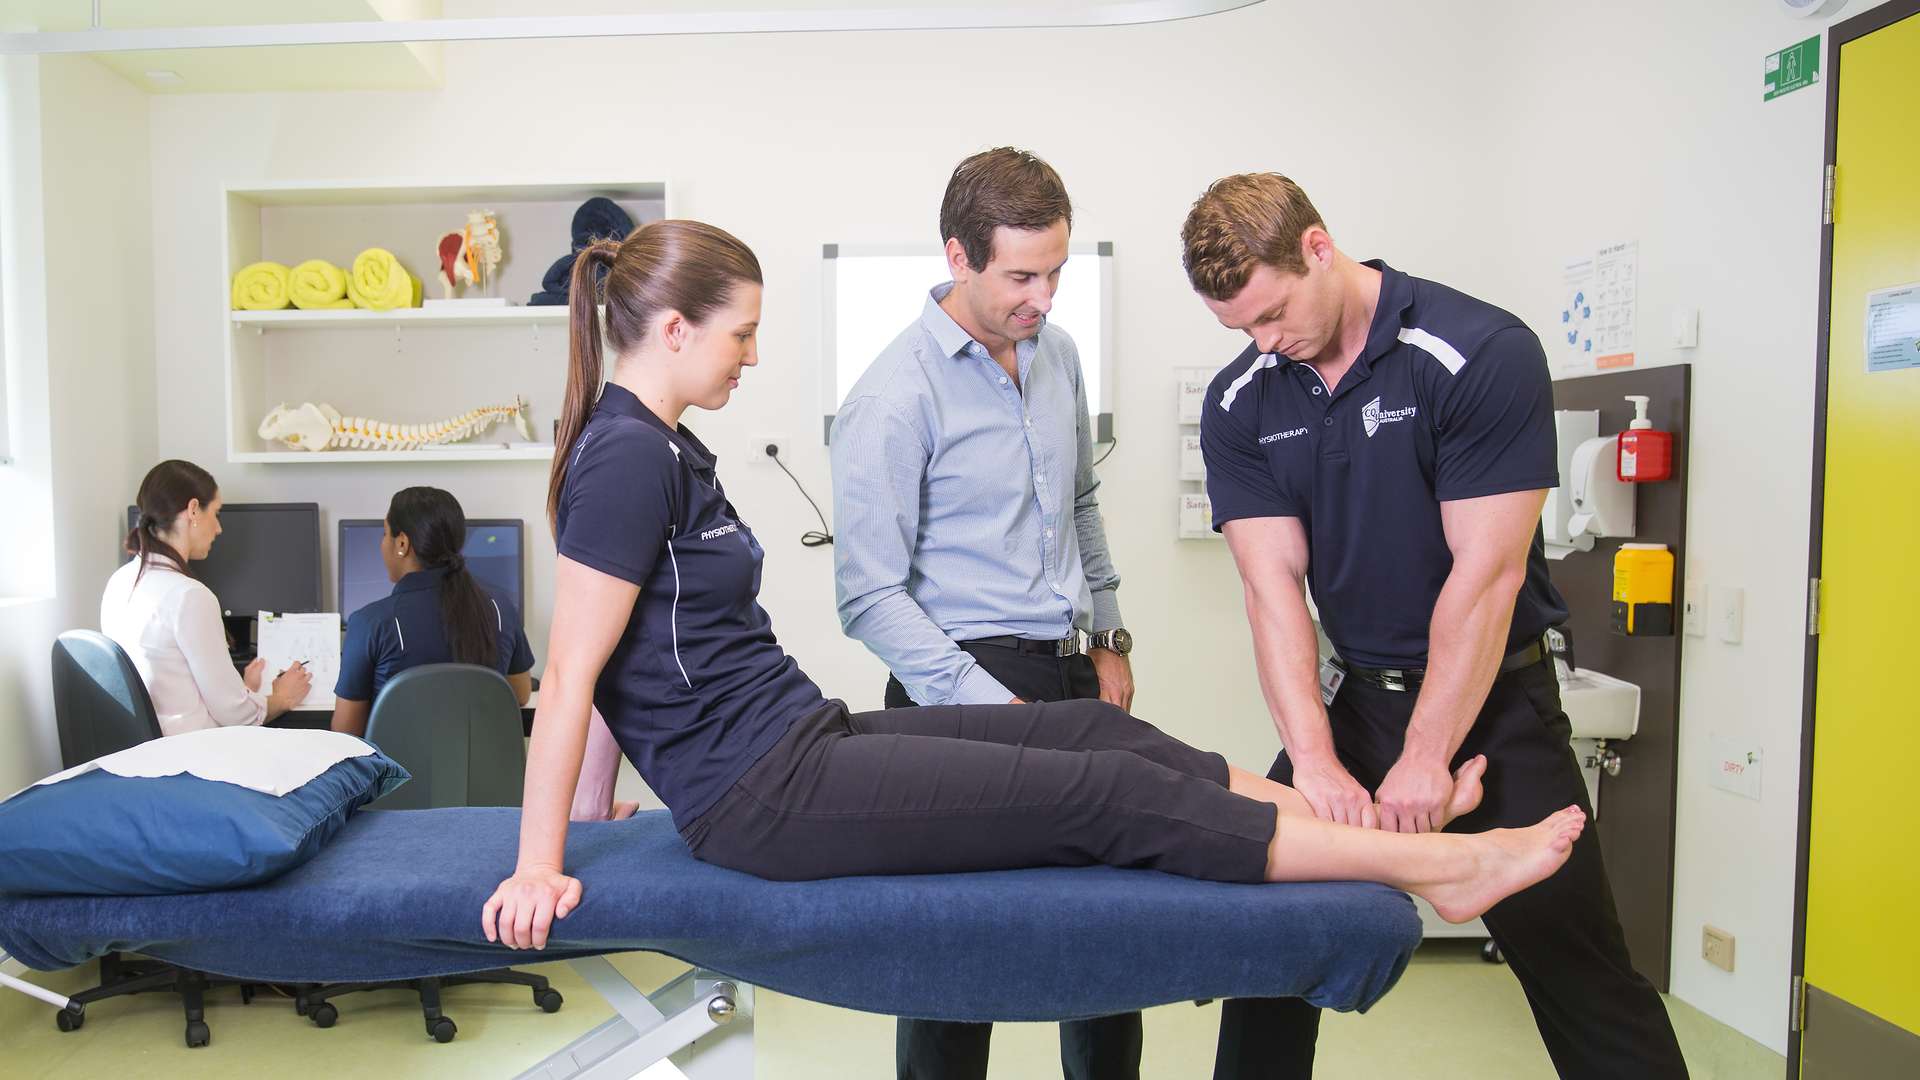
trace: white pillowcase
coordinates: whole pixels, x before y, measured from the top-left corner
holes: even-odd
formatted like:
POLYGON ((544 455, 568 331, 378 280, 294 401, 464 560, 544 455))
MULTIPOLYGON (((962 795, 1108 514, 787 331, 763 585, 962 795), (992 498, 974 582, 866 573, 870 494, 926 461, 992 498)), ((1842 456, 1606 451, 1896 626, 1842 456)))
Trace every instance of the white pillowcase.
POLYGON ((373 753, 373 747, 358 737, 328 730, 280 729, 251 726, 235 726, 204 729, 155 739, 48 777, 34 786, 56 783, 98 768, 125 777, 160 777, 186 773, 202 779, 229 783, 278 797, 302 787, 339 762, 373 753))

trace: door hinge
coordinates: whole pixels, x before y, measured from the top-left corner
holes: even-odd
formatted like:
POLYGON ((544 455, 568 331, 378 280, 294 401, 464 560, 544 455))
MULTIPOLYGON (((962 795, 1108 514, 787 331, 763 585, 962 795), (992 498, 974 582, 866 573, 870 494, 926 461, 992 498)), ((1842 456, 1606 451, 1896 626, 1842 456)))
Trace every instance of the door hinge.
POLYGON ((1821 578, 1810 577, 1808 583, 1807 612, 1807 635, 1811 637, 1819 635, 1820 616, 1821 578))
POLYGON ((1806 985, 1804 977, 1795 975, 1792 979, 1792 999, 1790 1011, 1790 1030, 1794 1032, 1805 1032, 1805 1024, 1806 985))
POLYGON ((1831 225, 1833 221, 1833 213, 1835 197, 1835 165, 1830 163, 1824 167, 1824 174, 1821 221, 1823 225, 1831 225))

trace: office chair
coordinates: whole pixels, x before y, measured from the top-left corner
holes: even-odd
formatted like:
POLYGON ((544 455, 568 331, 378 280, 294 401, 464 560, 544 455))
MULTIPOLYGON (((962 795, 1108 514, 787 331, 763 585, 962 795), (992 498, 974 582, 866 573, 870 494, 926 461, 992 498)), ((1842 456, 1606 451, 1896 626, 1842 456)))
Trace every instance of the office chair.
MULTIPOLYGON (((506 679, 490 668, 458 664, 434 664, 406 670, 390 681, 376 696, 366 738, 413 774, 411 781, 368 806, 375 810, 407 810, 465 806, 520 806, 522 801, 525 748, 520 708, 506 679)), ((441 990, 463 984, 509 984, 530 987, 535 1004, 548 1013, 557 1012, 564 1000, 545 977, 504 968, 466 974, 392 982, 322 984, 304 990, 296 1000, 296 1010, 322 1028, 332 1027, 339 1015, 330 998, 367 990, 412 987, 420 995, 427 1034, 442 1044, 454 1039, 458 1026, 441 1011, 441 990)))
MULTIPOLYGON (((52 685, 63 767, 70 768, 162 736, 149 693, 127 653, 115 642, 97 631, 75 630, 59 635, 52 649, 52 685)), ((144 957, 111 952, 100 958, 100 986, 71 995, 72 1006, 55 1014, 59 1030, 70 1033, 84 1025, 86 1005, 98 1000, 152 991, 173 991, 181 995, 186 1021, 185 1040, 188 1048, 208 1045, 211 1033, 204 1019, 204 992, 212 986, 239 985, 243 1002, 251 1003, 257 984, 215 976, 144 957)))

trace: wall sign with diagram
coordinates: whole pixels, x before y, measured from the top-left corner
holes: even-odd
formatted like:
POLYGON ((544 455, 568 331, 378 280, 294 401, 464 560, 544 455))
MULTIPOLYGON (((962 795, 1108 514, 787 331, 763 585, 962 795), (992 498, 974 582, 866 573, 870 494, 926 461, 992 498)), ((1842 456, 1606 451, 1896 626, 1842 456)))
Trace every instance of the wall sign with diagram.
POLYGON ((1636 353, 1637 307, 1637 242, 1627 241, 1604 246, 1592 255, 1569 260, 1563 266, 1563 302, 1549 339, 1555 343, 1552 351, 1558 367, 1567 370, 1608 370, 1634 366, 1636 353))
POLYGON ((1920 367, 1920 283, 1874 291, 1868 294, 1865 334, 1866 371, 1870 374, 1920 367))

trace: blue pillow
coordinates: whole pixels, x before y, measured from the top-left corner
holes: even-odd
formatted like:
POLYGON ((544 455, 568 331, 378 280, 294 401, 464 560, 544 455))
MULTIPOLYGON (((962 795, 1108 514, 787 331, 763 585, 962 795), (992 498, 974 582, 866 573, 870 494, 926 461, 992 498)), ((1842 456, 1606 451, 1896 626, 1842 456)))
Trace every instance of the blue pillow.
POLYGON ((54 783, 29 788, 0 805, 0 893, 35 895, 148 895, 209 891, 262 883, 312 859, 355 810, 406 782, 410 774, 390 758, 377 752, 342 760, 298 788, 280 796, 184 774, 156 777, 126 777, 98 769, 54 783))

